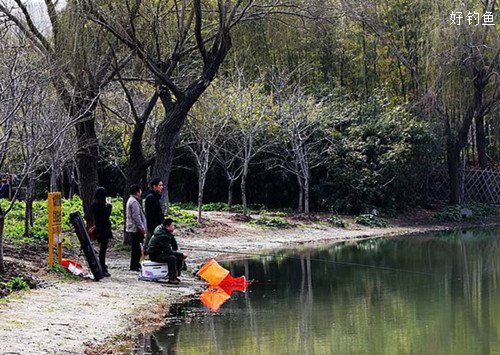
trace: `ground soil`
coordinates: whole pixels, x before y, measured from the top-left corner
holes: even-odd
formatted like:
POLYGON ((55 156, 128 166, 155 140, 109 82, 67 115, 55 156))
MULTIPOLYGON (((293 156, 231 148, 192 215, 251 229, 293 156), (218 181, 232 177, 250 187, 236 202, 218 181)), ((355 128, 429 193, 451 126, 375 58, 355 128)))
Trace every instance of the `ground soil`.
POLYGON ((274 249, 289 247, 311 247, 315 245, 383 236, 404 235, 474 226, 500 226, 500 217, 495 217, 462 223, 436 223, 431 212, 416 210, 403 217, 390 219, 388 228, 370 228, 355 224, 352 218, 344 216, 350 225, 344 229, 311 222, 320 217, 306 218, 299 216, 292 220, 298 226, 288 229, 264 229, 242 221, 233 214, 221 212, 206 212, 203 227, 178 230, 177 237, 182 250, 188 254, 188 271, 183 275, 181 285, 170 285, 138 281, 137 273, 128 271, 129 255, 116 250, 109 253, 108 260, 109 270, 112 276, 96 282, 90 280, 70 279, 47 272, 45 250, 36 248, 23 250, 18 247, 7 247, 5 251, 9 273, 5 279, 20 274, 26 277, 35 290, 16 292, 0 300, 0 353, 39 354, 77 354, 128 353, 136 335, 147 330, 154 329, 162 325, 170 305, 195 297, 207 286, 192 274, 209 258, 225 258, 239 256, 235 253, 266 253, 274 249))

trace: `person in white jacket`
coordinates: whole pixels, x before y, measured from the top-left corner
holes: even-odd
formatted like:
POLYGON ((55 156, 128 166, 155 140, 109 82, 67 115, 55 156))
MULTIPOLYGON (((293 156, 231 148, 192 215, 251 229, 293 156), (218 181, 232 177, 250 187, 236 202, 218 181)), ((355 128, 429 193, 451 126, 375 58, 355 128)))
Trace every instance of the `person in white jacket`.
POLYGON ((141 267, 140 263, 141 253, 141 245, 147 232, 147 226, 146 217, 142 205, 142 190, 140 186, 135 184, 130 186, 129 191, 130 196, 126 205, 126 232, 130 233, 131 237, 131 254, 130 271, 140 271, 141 267))

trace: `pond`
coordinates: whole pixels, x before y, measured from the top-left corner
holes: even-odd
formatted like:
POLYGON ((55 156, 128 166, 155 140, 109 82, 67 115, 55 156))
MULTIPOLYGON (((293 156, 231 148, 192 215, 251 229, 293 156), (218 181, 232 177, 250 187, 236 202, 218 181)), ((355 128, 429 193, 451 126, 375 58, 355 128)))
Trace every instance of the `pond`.
POLYGON ((187 354, 500 354, 500 229, 487 229, 391 238, 383 238, 305 250, 283 250, 272 256, 222 263, 235 276, 246 274, 247 278, 254 281, 245 292, 233 292, 227 302, 215 305, 216 313, 197 300, 178 308, 173 318, 185 314, 184 320, 174 322, 149 336, 141 352, 159 354, 178 353, 187 354))

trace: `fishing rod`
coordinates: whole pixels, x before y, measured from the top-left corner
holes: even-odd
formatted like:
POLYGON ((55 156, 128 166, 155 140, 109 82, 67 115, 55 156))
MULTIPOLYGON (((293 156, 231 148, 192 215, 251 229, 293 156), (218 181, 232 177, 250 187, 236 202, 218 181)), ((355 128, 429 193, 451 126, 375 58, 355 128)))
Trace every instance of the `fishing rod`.
MULTIPOLYGON (((310 258, 311 261, 315 261, 336 264, 347 266, 353 266, 369 268, 378 269, 388 271, 394 271, 410 273, 414 274, 427 275, 434 275, 434 274, 426 272, 395 268, 380 266, 371 265, 358 263, 335 261, 324 259, 314 258, 310 258)), ((304 260, 301 258, 296 256, 278 255, 258 253, 246 252, 241 252, 221 250, 211 249, 194 248, 182 248, 185 250, 226 254, 242 255, 256 257, 277 257, 293 259, 298 260, 304 260)))

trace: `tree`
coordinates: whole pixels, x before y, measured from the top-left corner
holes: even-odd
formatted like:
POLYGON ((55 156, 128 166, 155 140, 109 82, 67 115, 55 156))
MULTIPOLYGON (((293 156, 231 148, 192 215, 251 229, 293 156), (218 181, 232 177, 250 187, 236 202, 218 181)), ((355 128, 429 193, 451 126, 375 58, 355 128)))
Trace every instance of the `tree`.
POLYGON ((299 192, 298 207, 300 212, 310 213, 310 193, 311 171, 323 164, 329 149, 329 138, 324 126, 321 121, 325 115, 322 105, 312 97, 305 94, 300 85, 292 82, 290 76, 280 75, 274 76, 273 85, 277 109, 276 115, 281 132, 281 138, 283 143, 278 165, 286 171, 296 176, 299 186, 299 192))
MULTIPOLYGON (((159 95, 166 114, 158 126, 155 138, 155 161, 152 174, 162 178, 166 186, 163 197, 165 203, 168 192, 168 184, 174 152, 182 128, 186 120, 189 111, 214 79, 231 46, 231 29, 245 18, 246 14, 253 5, 252 1, 201 2, 201 0, 175 2, 173 7, 164 2, 127 1, 123 4, 100 5, 95 0, 85 0, 86 9, 91 19, 111 33, 129 48, 134 51, 160 85, 159 95)), ((265 7, 257 9, 256 17, 263 17, 269 10, 265 7)))
POLYGON ((63 9, 56 8, 57 1, 49 0, 44 0, 45 8, 31 9, 21 0, 6 1, 2 0, 0 4, 0 13, 5 21, 12 25, 12 31, 27 39, 31 44, 44 58, 49 68, 49 76, 60 100, 72 119, 79 117, 76 127, 76 135, 78 144, 77 163, 80 183, 79 191, 84 203, 84 210, 87 221, 91 219, 90 206, 98 181, 97 169, 98 165, 98 155, 95 125, 95 111, 97 107, 97 99, 101 91, 111 80, 117 71, 126 65, 133 56, 127 55, 121 59, 118 66, 112 67, 113 42, 106 38, 106 33, 88 23, 81 12, 80 1, 76 0, 70 0, 63 9), (45 11, 51 26, 51 31, 42 31, 35 20, 34 11, 45 11))
MULTIPOLYGON (((446 23, 437 26, 432 44, 433 49, 428 59, 431 69, 428 74, 431 79, 432 85, 424 99, 427 106, 433 110, 444 124, 446 140, 446 154, 449 177, 450 195, 449 204, 457 204, 462 202, 460 171, 462 150, 467 146, 470 128, 475 118, 477 125, 497 105, 500 99, 499 80, 500 68, 499 62, 500 50, 500 43, 498 34, 488 28, 491 26, 453 26, 446 23)), ((495 1, 483 2, 482 13, 493 13, 495 1)), ((485 144, 480 148, 485 150, 485 144)))
MULTIPOLYGON (((28 199, 31 199, 32 183, 36 172, 50 161, 50 157, 60 144, 60 138, 66 134, 82 117, 76 117, 72 120, 60 121, 56 124, 41 118, 43 114, 41 108, 52 109, 53 103, 49 100, 42 100, 48 98, 50 92, 40 79, 40 75, 46 68, 40 69, 36 64, 40 62, 30 46, 18 41, 13 37, 6 35, 5 40, 1 42, 0 79, 0 127, 1 132, 0 141, 0 172, 8 162, 10 167, 17 167, 18 176, 22 176, 17 188, 6 209, 0 208, 0 273, 5 271, 3 256, 3 231, 6 216, 11 211, 15 204, 23 186, 27 184, 28 199)), ((29 219, 29 210, 26 211, 26 223, 29 219)))
POLYGON ((248 84, 245 80, 243 73, 240 70, 236 79, 229 89, 229 96, 233 104, 228 106, 228 112, 231 116, 231 120, 228 126, 231 127, 230 137, 233 141, 230 146, 237 149, 233 152, 237 157, 237 161, 241 163, 241 179, 240 183, 243 209, 243 214, 248 216, 248 209, 246 185, 251 165, 258 156, 267 152, 275 145, 275 140, 270 139, 271 128, 272 124, 271 117, 271 97, 263 92, 263 85, 258 83, 248 84))
POLYGON ((198 223, 202 224, 202 209, 204 190, 207 174, 211 166, 215 159, 215 149, 216 145, 224 131, 228 121, 228 117, 224 113, 224 107, 221 107, 222 97, 217 94, 217 86, 206 94, 193 108, 192 113, 188 116, 184 134, 182 136, 183 145, 192 157, 194 161, 198 178, 198 223))

